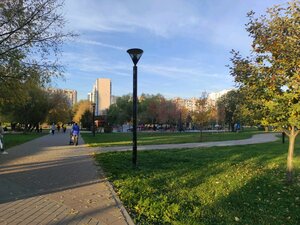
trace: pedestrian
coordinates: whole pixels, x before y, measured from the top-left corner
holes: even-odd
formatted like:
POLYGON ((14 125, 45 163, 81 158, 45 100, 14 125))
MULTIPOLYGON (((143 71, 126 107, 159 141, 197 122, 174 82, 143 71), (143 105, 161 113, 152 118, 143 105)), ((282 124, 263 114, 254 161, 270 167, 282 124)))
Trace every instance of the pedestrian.
POLYGON ((239 122, 237 123, 236 124, 236 132, 239 132, 241 128, 241 126, 239 122))
POLYGON ((57 124, 57 126, 58 134, 60 132, 60 128, 61 128, 59 124, 57 124))
POLYGON ((66 131, 66 125, 64 124, 62 124, 63 133, 67 132, 66 131))
POLYGON ((75 145, 78 145, 78 141, 80 130, 80 129, 77 123, 75 123, 72 128, 71 132, 72 134, 72 138, 75 145))
POLYGON ((53 136, 56 128, 54 123, 52 123, 51 128, 51 132, 53 136))
POLYGON ((0 148, 1 154, 8 154, 4 149, 4 130, 1 124, 1 121, 0 123, 0 148))

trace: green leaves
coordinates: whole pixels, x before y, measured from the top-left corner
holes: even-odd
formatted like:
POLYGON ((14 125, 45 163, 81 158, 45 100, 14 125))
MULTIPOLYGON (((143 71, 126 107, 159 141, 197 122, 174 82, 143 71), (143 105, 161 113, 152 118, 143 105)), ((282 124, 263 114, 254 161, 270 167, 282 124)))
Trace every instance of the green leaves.
POLYGON ((63 0, 31 0, 29 1, 1 1, 0 26, 1 33, 0 38, 0 107, 4 108, 11 104, 24 103, 27 99, 22 95, 28 91, 26 83, 35 82, 37 86, 42 86, 49 82, 53 76, 60 76, 63 71, 63 67, 58 64, 58 56, 60 52, 60 48, 66 37, 74 37, 74 34, 66 32, 63 29, 65 22, 63 16, 60 12, 62 8, 63 0))
POLYGON ((259 111, 262 116, 261 120, 270 125, 280 127, 284 125, 295 126, 300 123, 298 98, 300 98, 299 88, 300 86, 300 72, 299 68, 300 64, 300 26, 299 22, 300 14, 300 5, 299 1, 290 1, 285 8, 282 6, 275 6, 267 10, 267 14, 257 18, 254 17, 254 13, 249 13, 249 22, 247 25, 247 30, 253 39, 253 52, 250 57, 244 58, 235 51, 232 52, 233 56, 232 60, 231 74, 235 79, 236 83, 241 87, 242 92, 249 96, 247 103, 249 109, 252 104, 255 113, 259 111))

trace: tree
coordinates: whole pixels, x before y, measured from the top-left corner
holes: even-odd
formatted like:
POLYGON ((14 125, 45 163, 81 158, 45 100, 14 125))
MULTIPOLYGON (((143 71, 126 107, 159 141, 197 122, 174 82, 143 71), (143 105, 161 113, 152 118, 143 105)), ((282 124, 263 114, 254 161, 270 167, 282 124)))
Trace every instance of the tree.
POLYGON ((39 124, 45 121, 48 114, 50 108, 49 101, 49 95, 44 89, 33 83, 29 83, 31 84, 26 84, 28 87, 27 91, 23 93, 26 97, 26 101, 21 102, 18 104, 11 104, 6 107, 1 109, 1 113, 7 115, 7 119, 11 120, 13 122, 19 123, 25 125, 25 129, 26 131, 34 128, 39 129, 39 124))
MULTIPOLYGON (((142 94, 139 99, 138 106, 138 120, 140 124, 176 124, 179 117, 179 112, 178 108, 176 104, 170 100, 166 100, 163 96, 159 94, 155 95, 150 95, 142 94)), ((108 111, 108 115, 107 116, 109 125, 121 125, 127 122, 131 122, 132 112, 132 97, 129 95, 125 95, 119 98, 118 98, 116 103, 111 105, 108 111)), ((182 110, 183 116, 187 116, 187 112, 184 110, 182 110)))
POLYGON ((241 109, 243 101, 243 95, 237 90, 231 90, 225 94, 220 97, 217 102, 218 110, 220 110, 219 114, 224 113, 224 122, 228 124, 229 126, 229 130, 234 131, 234 124, 238 123, 238 122, 242 123, 243 117, 241 114, 241 109))
POLYGON ((210 108, 209 112, 210 110, 209 117, 209 123, 212 125, 217 125, 219 121, 218 120, 218 116, 217 116, 218 114, 216 104, 210 104, 210 108))
MULTIPOLYGON (((155 125, 156 124, 164 124, 175 125, 178 121, 180 114, 180 110, 178 106, 173 101, 165 99, 161 94, 153 95, 147 95, 143 94, 140 99, 139 108, 139 119, 141 123, 151 124, 155 125)), ((183 117, 187 114, 185 110, 182 109, 183 117)))
POLYGON ((121 125, 123 121, 120 116, 120 110, 117 105, 118 104, 113 104, 111 105, 110 105, 107 116, 108 123, 111 125, 121 125))
POLYGON ((183 123, 187 121, 186 120, 188 115, 188 110, 184 107, 174 102, 169 100, 166 105, 166 109, 164 113, 165 113, 167 118, 167 122, 171 127, 172 128, 178 124, 179 124, 179 126, 178 128, 182 130, 183 128, 183 123))
POLYGON ((112 104, 109 109, 107 115, 108 123, 111 125, 123 125, 123 124, 131 121, 132 111, 132 97, 129 95, 125 95, 123 96, 118 98, 115 104, 112 104))
POLYGON ((80 100, 73 108, 73 115, 74 113, 73 120, 74 122, 79 123, 82 117, 86 111, 90 111, 91 113, 91 110, 92 106, 90 101, 88 100, 80 100))
MULTIPOLYGON (((39 72, 38 68, 32 68, 29 68, 25 71, 23 71, 27 78, 22 80, 14 79, 11 78, 9 82, 0 82, 0 107, 3 108, 10 108, 10 105, 17 105, 21 104, 26 103, 29 97, 28 94, 30 89, 34 86, 41 88, 41 83, 39 79, 40 79, 39 72)), ((18 68, 17 64, 15 68, 15 73, 19 73, 17 66, 18 68)), ((1 64, 0 66, 0 75, 1 73, 1 64)))
POLYGON ((65 23, 62 13, 63 0, 32 0, 12 1, 0 1, 0 106, 14 102, 23 100, 23 94, 26 88, 23 84, 30 80, 34 79, 42 85, 50 81, 51 77, 55 75, 59 75, 63 68, 57 63, 61 45, 66 37, 75 36, 71 33, 63 31, 65 23))
POLYGON ((209 116, 209 115, 208 96, 206 92, 204 92, 200 95, 202 96, 196 101, 196 109, 193 113, 193 121, 199 124, 202 130, 203 125, 208 122, 209 116))
POLYGON ((300 28, 300 2, 295 0, 283 5, 278 5, 268 9, 265 15, 256 18, 254 12, 248 13, 249 22, 247 25, 247 30, 252 38, 252 54, 248 57, 244 58, 236 51, 232 51, 233 56, 231 60, 232 64, 230 71, 241 91, 247 96, 246 100, 249 102, 247 108, 255 114, 258 114, 257 120, 264 125, 270 125, 283 132, 289 137, 289 144, 287 160, 287 181, 292 183, 294 145, 296 136, 299 134, 300 120, 300 28))
POLYGON ((139 109, 138 113, 140 121, 141 121, 144 123, 150 124, 154 124, 159 123, 159 107, 160 102, 163 97, 163 96, 159 94, 155 95, 147 95, 143 94, 140 99, 139 104, 139 109))
POLYGON ((69 123, 71 119, 71 105, 69 99, 66 94, 65 94, 61 91, 57 91, 55 92, 50 94, 49 97, 49 101, 50 109, 48 115, 48 123, 58 122, 65 123, 69 123))
POLYGON ((208 94, 205 92, 203 92, 200 98, 197 100, 196 105, 196 109, 193 113, 193 121, 199 125, 200 126, 201 134, 201 142, 202 140, 202 133, 203 127, 208 121, 210 112, 208 102, 208 94))
POLYGON ((86 110, 81 117, 80 121, 83 128, 88 128, 86 129, 91 130, 92 124, 92 118, 93 116, 91 111, 90 110, 86 110))

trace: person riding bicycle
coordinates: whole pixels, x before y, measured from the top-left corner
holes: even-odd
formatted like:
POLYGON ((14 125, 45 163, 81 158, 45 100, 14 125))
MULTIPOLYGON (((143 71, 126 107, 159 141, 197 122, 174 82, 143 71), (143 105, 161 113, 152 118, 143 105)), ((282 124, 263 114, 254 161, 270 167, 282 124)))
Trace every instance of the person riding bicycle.
POLYGON ((80 129, 77 123, 75 123, 72 128, 71 135, 72 133, 73 140, 75 140, 75 135, 77 138, 76 143, 74 144, 78 145, 78 139, 80 131, 80 129))

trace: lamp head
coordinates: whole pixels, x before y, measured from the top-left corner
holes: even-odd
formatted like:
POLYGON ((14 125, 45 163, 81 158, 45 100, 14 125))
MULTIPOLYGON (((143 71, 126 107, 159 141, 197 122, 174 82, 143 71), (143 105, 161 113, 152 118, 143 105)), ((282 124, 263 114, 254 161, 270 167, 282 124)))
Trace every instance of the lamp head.
POLYGON ((137 64, 143 53, 143 50, 142 49, 135 48, 127 50, 127 52, 130 56, 135 66, 137 64))

